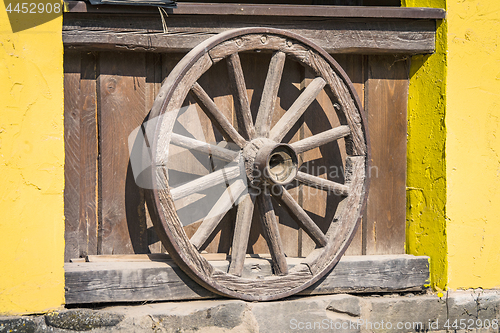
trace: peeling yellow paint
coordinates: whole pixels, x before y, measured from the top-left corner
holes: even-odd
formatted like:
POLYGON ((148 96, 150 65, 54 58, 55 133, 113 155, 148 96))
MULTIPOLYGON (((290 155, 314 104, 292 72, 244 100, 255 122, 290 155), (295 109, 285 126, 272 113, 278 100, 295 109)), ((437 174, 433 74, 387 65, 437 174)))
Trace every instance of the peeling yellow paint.
POLYGON ((64 216, 63 207, 64 169, 63 116, 62 35, 62 17, 39 26, 17 33, 12 33, 3 1, 0 6, 0 199, 0 314, 17 314, 43 312, 61 306, 64 302, 64 272, 63 267, 64 245, 64 216))
MULTIPOLYGON (((436 289, 445 289, 447 281, 447 249, 445 212, 446 206, 446 172, 445 153, 446 131, 445 124, 446 98, 446 75, 447 57, 446 53, 447 31, 447 21, 438 22, 436 38, 436 51, 433 55, 417 56, 413 57, 411 62, 408 110, 407 181, 407 206, 406 251, 411 254, 418 255, 428 255, 431 259, 430 265, 431 285, 436 289)), ((402 4, 409 7, 430 7, 445 8, 445 0, 406 0, 402 4)))

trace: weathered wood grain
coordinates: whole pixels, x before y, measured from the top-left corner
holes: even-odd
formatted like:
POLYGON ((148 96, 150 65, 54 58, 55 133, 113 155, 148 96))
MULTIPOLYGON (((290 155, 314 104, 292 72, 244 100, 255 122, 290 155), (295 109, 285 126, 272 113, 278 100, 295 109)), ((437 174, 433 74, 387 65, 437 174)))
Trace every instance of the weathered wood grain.
MULTIPOLYGON (((153 253, 149 254, 140 254, 118 255, 89 255, 82 259, 86 262, 133 262, 166 261, 170 261, 172 260, 171 256, 167 253, 153 253)), ((208 260, 212 261, 216 261, 227 260, 227 255, 224 253, 202 253, 201 256, 208 260)))
MULTIPOLYGON (((298 97, 301 91, 296 86, 302 82, 301 74, 304 68, 300 63, 286 59, 278 92, 278 97, 272 115, 271 126, 275 124, 298 97)), ((272 54, 262 54, 242 53, 240 54, 246 75, 249 80, 248 85, 249 89, 253 89, 251 98, 253 107, 254 116, 258 116, 258 109, 264 93, 264 88, 272 54)), ((274 206, 278 224, 279 232, 283 242, 284 251, 287 256, 298 256, 298 240, 299 228, 296 223, 289 215, 285 209, 276 203, 274 206)), ((268 247, 263 234, 258 214, 255 214, 250 234, 248 253, 269 253, 268 247)), ((300 137, 298 131, 286 137, 287 142, 294 142, 300 137)), ((298 188, 288 189, 294 197, 297 198, 298 188)))
MULTIPOLYGON (((293 266, 295 270, 293 274, 288 274, 285 276, 271 276, 264 279, 260 278, 254 279, 225 274, 221 271, 214 271, 213 277, 214 281, 223 285, 230 290, 233 290, 256 299, 257 300, 267 300, 275 295, 289 292, 294 289, 299 287, 308 281, 312 276, 307 266, 300 264, 293 266)), ((284 263, 287 271, 288 271, 288 266, 286 260, 284 263)), ((273 272, 276 272, 275 266, 273 260, 273 272)))
MULTIPOLYGON (((367 56, 361 55, 337 54, 332 55, 349 77, 358 96, 362 106, 364 109, 364 94, 366 77, 365 79, 365 65, 367 56)), ((363 225, 365 219, 366 207, 362 212, 363 217, 357 230, 348 248, 345 253, 345 255, 362 255, 364 247, 362 235, 363 225)))
POLYGON ((309 235, 318 246, 323 247, 327 245, 328 241, 324 234, 321 230, 315 223, 307 214, 301 206, 297 203, 286 189, 283 186, 282 189, 281 196, 277 197, 282 204, 290 211, 290 214, 304 231, 309 235))
MULTIPOLYGON (((157 97, 155 100, 151 109, 151 115, 153 118, 162 115, 162 124, 157 135, 158 136, 155 154, 157 153, 155 163, 158 165, 162 165, 166 166, 168 162, 168 148, 165 153, 165 147, 168 147, 173 130, 175 119, 170 119, 170 114, 176 115, 182 107, 190 90, 204 72, 206 72, 213 64, 210 58, 207 54, 203 54, 196 62, 191 63, 192 58, 188 57, 183 57, 172 70, 169 75, 164 81, 157 97), (177 89, 173 91, 166 109, 162 109, 164 98, 173 86, 175 84, 177 89), (191 64, 183 75, 179 78, 179 72, 185 69, 188 64, 191 64)), ((192 51, 196 52, 201 49, 199 45, 192 51)))
MULTIPOLYGON (((202 75, 197 81, 205 90, 207 94, 211 97, 225 117, 231 122, 233 118, 233 98, 228 78, 226 62, 213 64, 207 75, 202 75)), ((196 133, 201 141, 217 144, 218 147, 224 147, 233 151, 238 151, 239 146, 226 141, 218 128, 206 115, 199 106, 195 104, 197 111, 192 117, 190 121, 184 123, 190 133, 196 133)), ((214 252, 229 253, 231 240, 234 227, 235 210, 230 210, 224 217, 215 231, 203 247, 203 250, 210 253, 214 252)), ((225 166, 227 162, 214 158, 210 158, 207 170, 215 170, 225 166)), ((188 237, 192 237, 197 228, 201 223, 202 216, 199 216, 200 221, 185 227, 188 237)), ((215 203, 216 199, 216 195, 211 195, 204 198, 200 204, 211 202, 215 203)), ((193 103, 196 101, 189 96, 184 103, 193 103)), ((196 203, 193 207, 194 209, 187 209, 196 213, 196 203)), ((221 187, 216 187, 217 194, 220 194, 221 187)), ((179 170, 183 170, 179 160, 179 170)), ((163 56, 168 57, 170 53, 163 56)))
MULTIPOLYGON (((205 75, 199 77, 213 65, 208 55, 201 57, 188 71, 182 78, 179 84, 180 86, 178 93, 171 101, 175 101, 175 105, 168 109, 174 111, 182 106, 184 102, 194 103, 190 96, 184 96, 185 89, 189 90, 197 81, 206 88, 208 93, 217 101, 223 116, 227 119, 231 119, 231 108, 228 103, 218 103, 222 100, 216 96, 227 94, 229 90, 225 90, 226 84, 221 84, 219 76, 214 77, 205 75)), ((202 132, 198 132, 200 128, 195 126, 191 128, 198 136, 197 138, 206 142, 215 142, 219 141, 223 138, 218 131, 212 127, 212 123, 201 108, 196 113, 189 118, 192 120, 184 124, 188 129, 190 124, 198 124, 202 126, 202 132)), ((228 252, 230 240, 227 239, 227 235, 232 233, 233 223, 231 223, 233 214, 230 211, 223 220, 218 228, 206 250, 210 252, 228 252)), ((179 70, 179 64, 185 64, 186 61, 178 60, 170 54, 163 55, 164 65, 164 74, 170 78, 175 77, 175 71, 179 70)), ((169 129, 169 125, 165 124, 165 126, 160 134, 159 147, 168 145, 169 129)), ((189 237, 193 235, 201 221, 185 227, 185 234, 189 237)), ((192 163, 183 169, 181 161, 177 161, 177 166, 180 170, 191 171, 192 163)), ((213 69, 216 72, 222 69, 226 71, 225 66, 219 66, 216 63, 213 69)), ((209 165, 209 170, 215 166, 221 167, 223 165, 214 160, 215 165, 209 165)), ((166 83, 170 82, 167 77, 166 83)), ((158 150, 159 155, 162 150, 158 150)))
MULTIPOLYGON (((154 215, 163 214, 163 220, 152 220, 155 224, 158 235, 170 255, 178 260, 177 262, 182 263, 187 266, 190 265, 190 269, 196 270, 203 280, 211 276, 213 272, 213 268, 206 259, 200 256, 197 249, 190 242, 184 230, 176 212, 173 200, 168 188, 158 189, 159 207, 153 207, 159 211, 154 215), (175 243, 169 239, 175 240, 175 243)), ((167 184, 167 176, 164 170, 158 169, 156 173, 158 183, 163 184, 167 184)))
POLYGON ((355 227, 353 221, 357 222, 355 216, 359 216, 361 208, 363 192, 365 183, 365 157, 360 156, 348 157, 346 164, 346 184, 350 187, 349 194, 339 205, 336 212, 335 217, 327 232, 326 236, 328 240, 328 244, 325 248, 315 249, 308 257, 304 259, 304 263, 308 265, 312 273, 316 274, 320 271, 325 269, 330 263, 328 258, 332 258, 332 253, 336 253, 349 242, 347 235, 351 235, 355 227))
POLYGON ((238 205, 231 249, 231 260, 228 273, 234 275, 241 276, 243 270, 250 233, 255 205, 255 197, 247 193, 238 205))
POLYGON ((177 200, 187 196, 204 190, 219 184, 223 183, 227 183, 232 180, 240 176, 240 166, 228 165, 226 168, 218 170, 196 179, 187 183, 171 189, 170 193, 171 193, 173 200, 177 200))
POLYGON ((191 150, 203 153, 220 159, 226 161, 232 161, 238 156, 238 152, 210 144, 194 139, 174 133, 172 133, 171 138, 171 144, 191 150))
MULTIPOLYGON (((146 53, 146 70, 145 105, 145 109, 149 111, 151 108, 156 97, 160 90, 162 81, 161 54, 155 53, 146 53)), ((146 204, 145 210, 147 233, 147 242, 150 253, 161 253, 165 252, 165 249, 158 237, 154 228, 149 211, 146 204)), ((149 152, 145 152, 148 154, 149 157, 149 152)))
POLYGON ((102 52, 99 56, 99 76, 97 81, 99 101, 99 143, 101 155, 100 169, 102 176, 100 198, 102 205, 102 219, 99 230, 99 254, 109 254, 148 253, 148 249, 146 216, 143 190, 136 184, 131 166, 128 146, 129 136, 144 120, 149 111, 146 104, 146 53, 122 53, 102 52))
POLYGON ((199 251, 218 225, 226 213, 235 203, 246 189, 246 184, 242 179, 238 179, 228 186, 224 192, 214 205, 198 228, 194 235, 190 239, 191 242, 199 251))
POLYGON ((80 243, 87 245, 86 254, 97 254, 98 248, 98 222, 99 206, 97 193, 99 173, 98 168, 99 155, 98 146, 98 125, 96 81, 96 58, 95 54, 82 52, 82 72, 80 84, 81 104, 82 109, 80 126, 81 144, 80 150, 81 154, 80 163, 81 168, 80 208, 80 243))
POLYGON ((164 253, 156 253, 152 254, 133 254, 123 255, 119 254, 113 255, 89 255, 84 258, 85 262, 133 262, 155 261, 159 261, 172 260, 168 254, 164 253))
POLYGON ((430 282, 429 265, 429 258, 425 256, 399 255, 377 255, 375 256, 344 256, 331 272, 319 281, 301 293, 303 295, 311 295, 337 293, 356 293, 414 291, 420 291, 426 289, 430 282))
POLYGON ((312 175, 299 171, 297 174, 296 179, 300 182, 309 186, 325 190, 332 193, 336 195, 340 195, 347 196, 349 193, 349 187, 345 185, 334 182, 327 179, 322 178, 312 175))
MULTIPOLYGON (((301 153, 303 164, 300 171, 341 184, 345 182, 343 170, 346 156, 344 139, 339 139, 322 145, 316 148, 301 153)), ((325 234, 329 226, 334 220, 334 215, 337 209, 339 203, 343 197, 335 195, 318 187, 308 186, 301 182, 298 182, 301 190, 301 206, 325 234)), ((338 127, 343 126, 341 123, 345 123, 338 115, 334 105, 336 101, 332 101, 324 88, 317 97, 315 101, 304 114, 303 118, 304 123, 301 129, 302 139, 306 139, 338 127)), ((301 254, 305 257, 318 245, 304 232, 302 232, 301 243, 301 254)), ((311 69, 306 68, 304 74, 304 86, 317 76, 311 69)))
POLYGON ((350 128, 351 133, 346 139, 346 149, 348 154, 361 156, 365 155, 367 151, 364 134, 362 127, 362 119, 354 95, 350 93, 350 88, 340 75, 332 69, 329 63, 321 55, 311 51, 307 63, 313 71, 322 76, 326 81, 328 89, 324 89, 330 95, 332 100, 338 100, 336 107, 338 111, 345 119, 350 128))
POLYGON ((160 16, 156 12, 149 15, 136 15, 132 21, 126 16, 119 15, 109 16, 103 21, 97 13, 65 13, 64 20, 63 43, 69 47, 83 47, 95 49, 134 50, 161 52, 187 52, 209 37, 232 28, 270 26, 291 31, 310 39, 329 53, 358 53, 363 54, 386 53, 400 53, 407 54, 430 53, 435 50, 435 20, 426 18, 420 19, 363 18, 341 18, 287 17, 274 17, 272 22, 265 16, 200 15, 188 20, 181 16, 168 16, 168 32, 164 34, 160 16))
POLYGON ((234 92, 233 95, 235 96, 234 100, 237 119, 239 124, 238 128, 240 128, 244 135, 248 140, 252 140, 255 136, 255 128, 253 123, 244 75, 238 53, 234 53, 225 59, 227 59, 228 73, 230 82, 234 92))
MULTIPOLYGON (((320 17, 361 18, 394 18, 433 19, 445 19, 446 13, 443 9, 435 8, 403 8, 365 7, 361 8, 326 6, 309 6, 300 1, 295 1, 301 5, 293 5, 294 1, 292 1, 286 5, 263 4, 246 4, 218 3, 216 7, 210 3, 190 3, 184 2, 178 3, 176 8, 170 8, 166 9, 168 14, 173 16, 178 15, 235 15, 244 16, 248 15, 269 16, 297 16, 320 17)), ((73 13, 80 12, 117 14, 134 13, 138 14, 157 13, 155 9, 151 7, 139 6, 110 6, 104 5, 98 6, 92 6, 82 1, 65 1, 69 12, 73 13)), ((383 5, 385 1, 376 0, 376 4, 383 5)), ((373 0, 364 0, 367 2, 373 2, 373 0)))
MULTIPOLYGON (((220 297, 199 286, 171 261, 158 262, 153 260, 148 262, 107 262, 65 263, 66 304, 78 304, 110 302, 121 302, 164 301, 216 298, 220 297)), ((333 270, 318 282, 300 293, 304 295, 314 295, 336 293, 361 293, 384 292, 417 291, 424 290, 429 282, 429 257, 417 257, 410 255, 378 255, 376 256, 355 256, 343 257, 333 270)), ((268 260, 260 259, 259 263, 249 260, 244 269, 245 273, 250 275, 253 267, 258 264, 262 272, 271 273, 271 265, 268 260)), ((227 270, 229 262, 221 261, 216 267, 221 270, 227 270)), ((289 268, 298 263, 298 259, 288 258, 289 268)))
POLYGON ((255 127, 256 129, 256 134, 260 137, 268 137, 279 88, 281 81, 286 56, 284 52, 279 51, 274 53, 271 59, 268 70, 257 115, 255 127))
POLYGON ((84 255, 85 249, 80 251, 79 238, 80 198, 80 174, 82 166, 80 164, 80 124, 81 112, 80 108, 81 104, 78 89, 80 85, 81 61, 81 56, 79 51, 75 52, 66 52, 64 55, 64 85, 66 88, 64 91, 64 121, 65 161, 64 213, 65 215, 65 260, 66 262, 73 258, 78 258, 84 255))
POLYGON ((92 53, 80 52, 67 52, 64 59, 65 111, 64 123, 65 127, 65 189, 64 193, 65 207, 65 262, 71 258, 82 257, 88 254, 97 254, 97 228, 98 222, 97 191, 97 167, 98 163, 97 130, 96 86, 95 79, 96 58, 92 53))
POLYGON ((368 200, 364 233, 366 248, 366 254, 395 254, 404 253, 406 214, 406 150, 407 122, 406 113, 408 96, 409 60, 392 56, 369 56, 368 61, 368 78, 366 84, 366 105, 370 139, 372 147, 371 156, 372 162, 368 175, 372 181, 368 200))
POLYGON ((282 242, 279 232, 274 209, 271 200, 271 196, 264 192, 259 195, 257 200, 261 223, 272 259, 273 259, 273 266, 275 275, 288 275, 288 268, 286 262, 286 258, 284 254, 282 242))
MULTIPOLYGON (((346 80, 341 69, 335 67, 333 62, 329 63, 328 56, 300 37, 288 33, 270 29, 260 28, 256 29, 241 29, 222 34, 200 44, 181 60, 166 80, 152 109, 153 116, 161 114, 170 115, 171 111, 179 110, 188 92, 203 73, 220 59, 229 56, 228 76, 241 83, 235 85, 238 91, 235 95, 237 108, 247 108, 246 112, 239 111, 247 121, 240 122, 238 129, 251 139, 251 125, 252 117, 249 112, 248 102, 245 98, 247 91, 242 69, 237 52, 227 53, 238 49, 279 50, 314 70, 317 76, 310 83, 273 127, 277 132, 269 137, 290 140, 294 133, 287 135, 302 116, 304 112, 315 100, 327 82, 341 102, 341 106, 348 109, 347 113, 358 121, 356 129, 349 123, 352 134, 362 129, 361 117, 356 107, 350 108, 349 101, 353 103, 346 80), (335 82, 335 78, 331 78, 333 71, 342 78, 342 82, 335 82)), ((215 270, 198 254, 199 247, 195 246, 188 240, 175 213, 176 209, 166 184, 168 179, 165 167, 168 155, 156 155, 154 164, 158 167, 159 184, 165 184, 165 189, 154 189, 155 200, 159 214, 161 225, 157 225, 162 232, 158 234, 164 241, 169 252, 180 266, 198 282, 207 288, 229 296, 250 300, 269 300, 289 296, 306 287, 306 282, 312 279, 319 279, 340 257, 350 236, 356 223, 360 211, 357 210, 342 223, 346 226, 334 235, 341 239, 334 239, 338 244, 328 247, 315 232, 314 225, 303 210, 295 209, 295 213, 300 215, 299 220, 316 241, 325 247, 323 255, 318 258, 308 256, 305 261, 306 265, 301 264, 289 271, 279 232, 274 208, 269 194, 260 194, 258 203, 263 231, 271 254, 274 274, 259 281, 247 281, 245 277, 240 277, 215 270)), ((173 128, 173 117, 164 120, 158 128, 153 146, 156 151, 169 149, 162 144, 168 144, 173 128)), ((363 201, 363 194, 357 190, 364 174, 358 172, 359 167, 357 161, 364 157, 353 157, 355 181, 353 196, 349 196, 351 204, 360 206, 363 201)), ((202 228, 200 234, 206 239, 215 228, 202 228)), ((366 148, 362 137, 357 143, 361 147, 355 146, 361 151, 366 148)), ((195 181, 190 183, 192 188, 199 188, 202 184, 195 181)), ((220 219, 214 219, 217 223, 205 224, 212 226, 217 224, 220 219)), ((216 204, 214 208, 218 211, 221 206, 216 204)))
POLYGON ((306 110, 326 84, 325 80, 321 77, 317 77, 310 83, 293 104, 270 131, 269 138, 277 142, 281 142, 282 139, 295 124, 306 110))
POLYGON ((350 134, 350 130, 348 126, 344 125, 337 127, 309 137, 298 141, 291 144, 292 148, 297 152, 295 153, 301 153, 309 150, 326 144, 333 141, 337 140, 350 134))
POLYGON ((216 45, 208 51, 210 56, 214 63, 219 61, 235 53, 243 54, 249 52, 257 50, 266 52, 281 51, 287 51, 288 54, 293 53, 299 59, 305 55, 307 51, 304 47, 288 43, 286 38, 272 34, 263 33, 259 34, 247 34, 243 33, 239 37, 226 40, 216 45))
POLYGON ((226 134, 226 138, 231 141, 235 143, 242 148, 246 145, 246 140, 242 137, 220 110, 219 110, 217 106, 201 86, 196 82, 191 89, 193 96, 207 115, 212 121, 215 126, 219 129, 222 134, 226 134))
POLYGON ((66 275, 66 296, 65 300, 66 304, 78 304, 108 302, 122 302, 139 301, 201 299, 215 297, 212 293, 193 281, 174 263, 152 261, 150 262, 112 262, 74 263, 65 265, 66 275))

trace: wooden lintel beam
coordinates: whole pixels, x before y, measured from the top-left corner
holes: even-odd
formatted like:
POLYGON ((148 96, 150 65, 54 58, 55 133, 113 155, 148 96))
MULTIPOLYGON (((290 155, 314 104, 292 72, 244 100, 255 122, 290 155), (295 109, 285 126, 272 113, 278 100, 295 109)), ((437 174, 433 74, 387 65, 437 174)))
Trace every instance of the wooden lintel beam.
MULTIPOLYGON (((161 19, 158 13, 145 15, 140 14, 106 15, 104 20, 101 12, 70 12, 64 14, 63 42, 66 47, 72 49, 99 50, 118 50, 160 52, 187 52, 206 39, 221 32, 240 27, 248 27, 269 26, 269 17, 264 16, 206 15, 197 15, 195 19, 187 19, 186 15, 171 15, 167 19, 168 32, 164 32, 161 19)), ((372 18, 324 17, 274 16, 272 24, 272 28, 285 29, 309 39, 330 53, 387 54, 423 54, 435 52, 435 19, 392 18, 378 17, 372 18)))

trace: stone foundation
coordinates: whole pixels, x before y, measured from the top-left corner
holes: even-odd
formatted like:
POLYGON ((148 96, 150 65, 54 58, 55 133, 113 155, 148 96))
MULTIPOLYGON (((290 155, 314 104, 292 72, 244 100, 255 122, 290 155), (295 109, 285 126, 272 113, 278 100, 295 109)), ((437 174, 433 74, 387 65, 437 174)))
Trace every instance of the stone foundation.
POLYGON ((442 298, 432 294, 414 295, 414 294, 357 296, 345 294, 322 296, 291 298, 283 301, 267 302, 246 302, 238 300, 209 300, 155 303, 138 305, 107 306, 93 309, 85 308, 68 309, 43 315, 15 317, 0 317, 0 332, 115 332, 119 331, 128 332, 278 332, 442 332, 450 331, 463 332, 499 332, 500 304, 500 291, 469 290, 445 293, 442 298))

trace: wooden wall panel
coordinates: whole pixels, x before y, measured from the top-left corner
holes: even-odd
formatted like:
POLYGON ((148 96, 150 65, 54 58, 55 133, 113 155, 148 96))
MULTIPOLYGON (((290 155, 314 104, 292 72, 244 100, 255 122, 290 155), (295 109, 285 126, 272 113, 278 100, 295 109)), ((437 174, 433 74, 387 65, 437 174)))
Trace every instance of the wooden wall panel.
POLYGON ((80 255, 79 240, 79 235, 80 187, 80 123, 79 92, 81 69, 81 63, 80 52, 65 52, 64 57, 64 69, 65 73, 64 80, 64 125, 65 131, 64 135, 65 145, 65 183, 64 194, 65 216, 65 262, 72 258, 78 258, 80 255))
POLYGON ((81 52, 65 52, 64 61, 65 75, 64 79, 65 89, 65 108, 64 115, 65 137, 65 218, 65 239, 66 243, 65 254, 65 260, 97 254, 97 227, 98 223, 97 190, 97 170, 98 158, 97 135, 96 88, 95 82, 96 72, 96 58, 93 53, 81 52))
MULTIPOLYGON (((161 55, 157 53, 146 53, 146 74, 145 81, 146 79, 145 92, 145 111, 149 112, 158 93, 163 79, 162 72, 162 62, 161 55)), ((161 253, 166 251, 159 240, 150 217, 149 212, 146 205, 145 213, 146 217, 147 237, 147 242, 150 253, 161 253)))
MULTIPOLYGON (((107 254, 160 252, 164 250, 157 238, 145 205, 143 190, 135 183, 129 159, 128 136, 146 117, 163 79, 167 76, 183 55, 133 52, 113 52, 91 53, 71 51, 65 53, 65 127, 66 161, 65 172, 66 260, 90 254, 107 254)), ((367 113, 372 147, 372 180, 368 205, 363 221, 346 255, 404 253, 405 215, 406 119, 408 60, 389 56, 335 55, 336 59, 350 77, 367 113)), ((198 81, 237 127, 233 100, 227 76, 226 65, 223 60, 198 81)), ((241 54, 241 58, 254 121, 261 96, 270 55, 241 54)), ((287 60, 273 120, 274 124, 299 95, 308 80, 306 71, 294 61, 287 60)), ((305 256, 314 245, 283 208, 273 200, 277 214, 281 217, 279 227, 287 256, 305 256)), ((317 132, 326 124, 321 117, 313 116, 312 111, 330 110, 325 96, 320 96, 284 140, 290 142, 317 132)), ((294 197, 320 226, 336 204, 322 197, 317 200, 304 195, 304 186, 296 184, 290 191, 294 197)), ((236 210, 232 208, 206 246, 205 251, 229 253, 236 210)), ((203 138, 210 142, 218 142, 223 138, 197 106, 191 117, 197 118, 203 138)), ((267 245, 261 233, 259 217, 255 212, 248 253, 268 253, 267 245)), ((184 158, 173 160, 184 173, 209 172, 205 162, 201 163, 200 157, 187 152, 188 158, 199 163, 186 163, 184 158), (192 170, 185 169, 187 164, 192 165, 192 170)), ((333 150, 343 151, 341 145, 324 150, 318 149, 303 155, 304 161, 330 165, 336 162, 324 159, 333 150)), ((192 133, 196 128, 185 118, 185 130, 192 133)), ((194 233, 199 222, 185 228, 188 235, 194 233)), ((335 117, 327 117, 331 125, 336 125, 335 117)), ((213 189, 206 193, 210 196, 220 195, 213 189)), ((188 97, 185 105, 194 104, 194 100, 188 97)))
POLYGON ((128 140, 131 133, 142 123, 148 112, 146 97, 146 53, 103 52, 100 54, 98 88, 100 105, 99 110, 100 118, 99 131, 101 158, 100 170, 102 176, 100 198, 102 204, 100 232, 99 254, 148 253, 146 212, 145 207, 144 192, 135 182, 129 158, 128 140))
MULTIPOLYGON (((339 54, 333 56, 346 73, 352 82, 363 108, 364 108, 365 71, 365 56, 361 55, 353 55, 339 54)), ((348 255, 359 255, 363 254, 362 227, 364 218, 359 225, 354 237, 345 254, 348 255)))
POLYGON ((366 222, 363 226, 364 254, 393 254, 404 253, 406 209, 406 146, 407 122, 406 117, 408 93, 409 59, 392 56, 369 56, 367 63, 367 80, 365 90, 365 103, 368 116, 368 123, 371 147, 371 161, 372 165, 369 171, 371 182, 366 215, 366 222))

